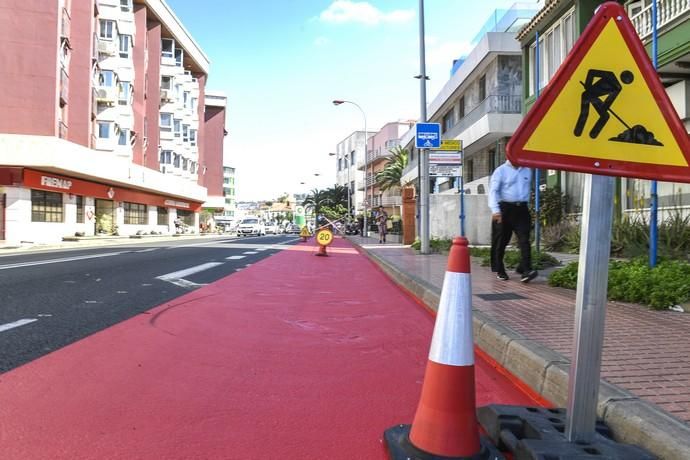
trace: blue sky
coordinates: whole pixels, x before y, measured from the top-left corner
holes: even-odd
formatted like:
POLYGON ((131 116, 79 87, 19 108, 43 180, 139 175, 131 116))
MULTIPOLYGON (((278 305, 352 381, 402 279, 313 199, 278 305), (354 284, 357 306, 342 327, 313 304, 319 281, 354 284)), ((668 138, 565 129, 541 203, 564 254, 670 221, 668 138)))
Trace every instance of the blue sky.
MULTIPOLYGON (((226 124, 229 132, 225 145, 226 164, 237 167, 237 191, 239 200, 272 199, 285 192, 295 193, 330 186, 335 182, 335 160, 327 154, 335 151, 336 144, 355 130, 363 130, 363 117, 356 107, 346 104, 336 107, 330 102, 336 98, 357 102, 366 113, 368 131, 375 131, 389 121, 416 119, 419 115, 419 83, 413 76, 419 74, 418 0, 166 0, 211 60, 208 88, 225 92, 228 97, 226 124)), ((448 78, 452 60, 469 51, 471 41, 494 9, 508 6, 513 2, 505 0, 425 0, 427 74, 431 78, 427 87, 427 101, 432 100, 448 78)))

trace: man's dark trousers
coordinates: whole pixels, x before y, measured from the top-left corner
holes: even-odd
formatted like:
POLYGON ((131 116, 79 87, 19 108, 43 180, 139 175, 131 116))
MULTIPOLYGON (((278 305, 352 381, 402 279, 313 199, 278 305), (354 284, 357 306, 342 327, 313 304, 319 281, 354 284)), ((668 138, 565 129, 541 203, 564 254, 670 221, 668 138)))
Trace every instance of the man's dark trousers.
POLYGON ((492 258, 492 270, 501 273, 506 273, 504 263, 505 248, 509 243, 512 237, 513 231, 517 235, 521 258, 520 264, 516 270, 521 273, 527 273, 532 270, 531 259, 531 250, 529 237, 530 233, 531 221, 529 210, 526 202, 515 203, 505 202, 500 202, 501 218, 500 229, 497 246, 495 250, 495 258, 492 258))

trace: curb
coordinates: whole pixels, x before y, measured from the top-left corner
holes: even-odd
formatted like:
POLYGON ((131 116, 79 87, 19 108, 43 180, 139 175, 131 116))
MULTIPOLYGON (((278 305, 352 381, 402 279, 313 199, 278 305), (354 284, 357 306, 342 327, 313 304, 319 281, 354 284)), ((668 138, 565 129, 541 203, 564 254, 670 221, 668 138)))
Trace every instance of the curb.
MULTIPOLYGON (((483 312, 473 309, 474 338, 476 345, 500 365, 527 385, 535 392, 558 407, 567 406, 569 359, 533 340, 527 338, 491 318, 483 312)), ((690 457, 690 427, 654 405, 617 386, 601 380, 599 390, 597 413, 612 430, 616 441, 642 447, 663 460, 676 460, 690 457)), ((429 283, 400 270, 384 259, 364 249, 354 241, 350 240, 366 256, 377 265, 396 283, 415 296, 432 311, 436 311, 440 297, 440 290, 429 283)))

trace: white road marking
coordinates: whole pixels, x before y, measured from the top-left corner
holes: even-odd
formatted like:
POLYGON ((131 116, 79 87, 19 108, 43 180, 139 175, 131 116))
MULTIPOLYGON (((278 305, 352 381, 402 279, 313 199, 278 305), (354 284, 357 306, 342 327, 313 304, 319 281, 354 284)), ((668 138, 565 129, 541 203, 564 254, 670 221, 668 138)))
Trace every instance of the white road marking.
POLYGON ((244 258, 247 256, 241 255, 236 255, 232 256, 226 257, 226 260, 239 260, 244 258))
POLYGON ((54 315, 50 314, 39 314, 36 316, 41 317, 51 317, 54 315))
POLYGON ((152 248, 141 250, 135 251, 133 252, 139 253, 143 253, 155 251, 161 248, 155 247, 157 248, 152 248))
POLYGON ((21 319, 17 321, 0 325, 0 332, 2 332, 18 327, 38 321, 37 319, 33 318, 29 319, 21 319))
POLYGON ((209 262, 207 263, 156 277, 157 279, 171 283, 184 288, 193 288, 205 285, 192 282, 184 279, 185 276, 188 276, 223 264, 223 262, 209 262))
POLYGON ((117 252, 79 256, 56 259, 50 259, 38 261, 17 263, 13 264, 0 265, 0 270, 4 270, 49 264, 61 263, 66 262, 84 260, 88 259, 101 258, 119 255, 124 254, 130 251, 120 251, 122 252, 117 252))
POLYGON ((254 251, 245 251, 247 252, 243 252, 243 254, 250 255, 258 254, 258 252, 254 251))
POLYGON ((257 248, 256 251, 265 251, 269 249, 270 248, 264 247, 262 248, 257 248))
POLYGON ((117 294, 126 294, 129 292, 127 291, 116 291, 117 294))

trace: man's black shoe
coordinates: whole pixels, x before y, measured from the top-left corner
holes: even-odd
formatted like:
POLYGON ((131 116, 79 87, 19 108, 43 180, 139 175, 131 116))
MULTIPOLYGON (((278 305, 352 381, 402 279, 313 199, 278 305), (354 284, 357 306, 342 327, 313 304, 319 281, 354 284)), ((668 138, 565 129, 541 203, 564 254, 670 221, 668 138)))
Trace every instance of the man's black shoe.
POLYGON ((521 282, 526 283, 527 283, 532 280, 538 276, 538 272, 536 270, 532 270, 528 272, 523 274, 521 278, 521 282))
POLYGON ((505 281, 509 280, 509 278, 507 274, 503 272, 497 274, 497 279, 505 281))
POLYGON ((517 267, 515 270, 516 273, 522 275, 524 274, 524 269, 523 271, 522 267, 517 267))

